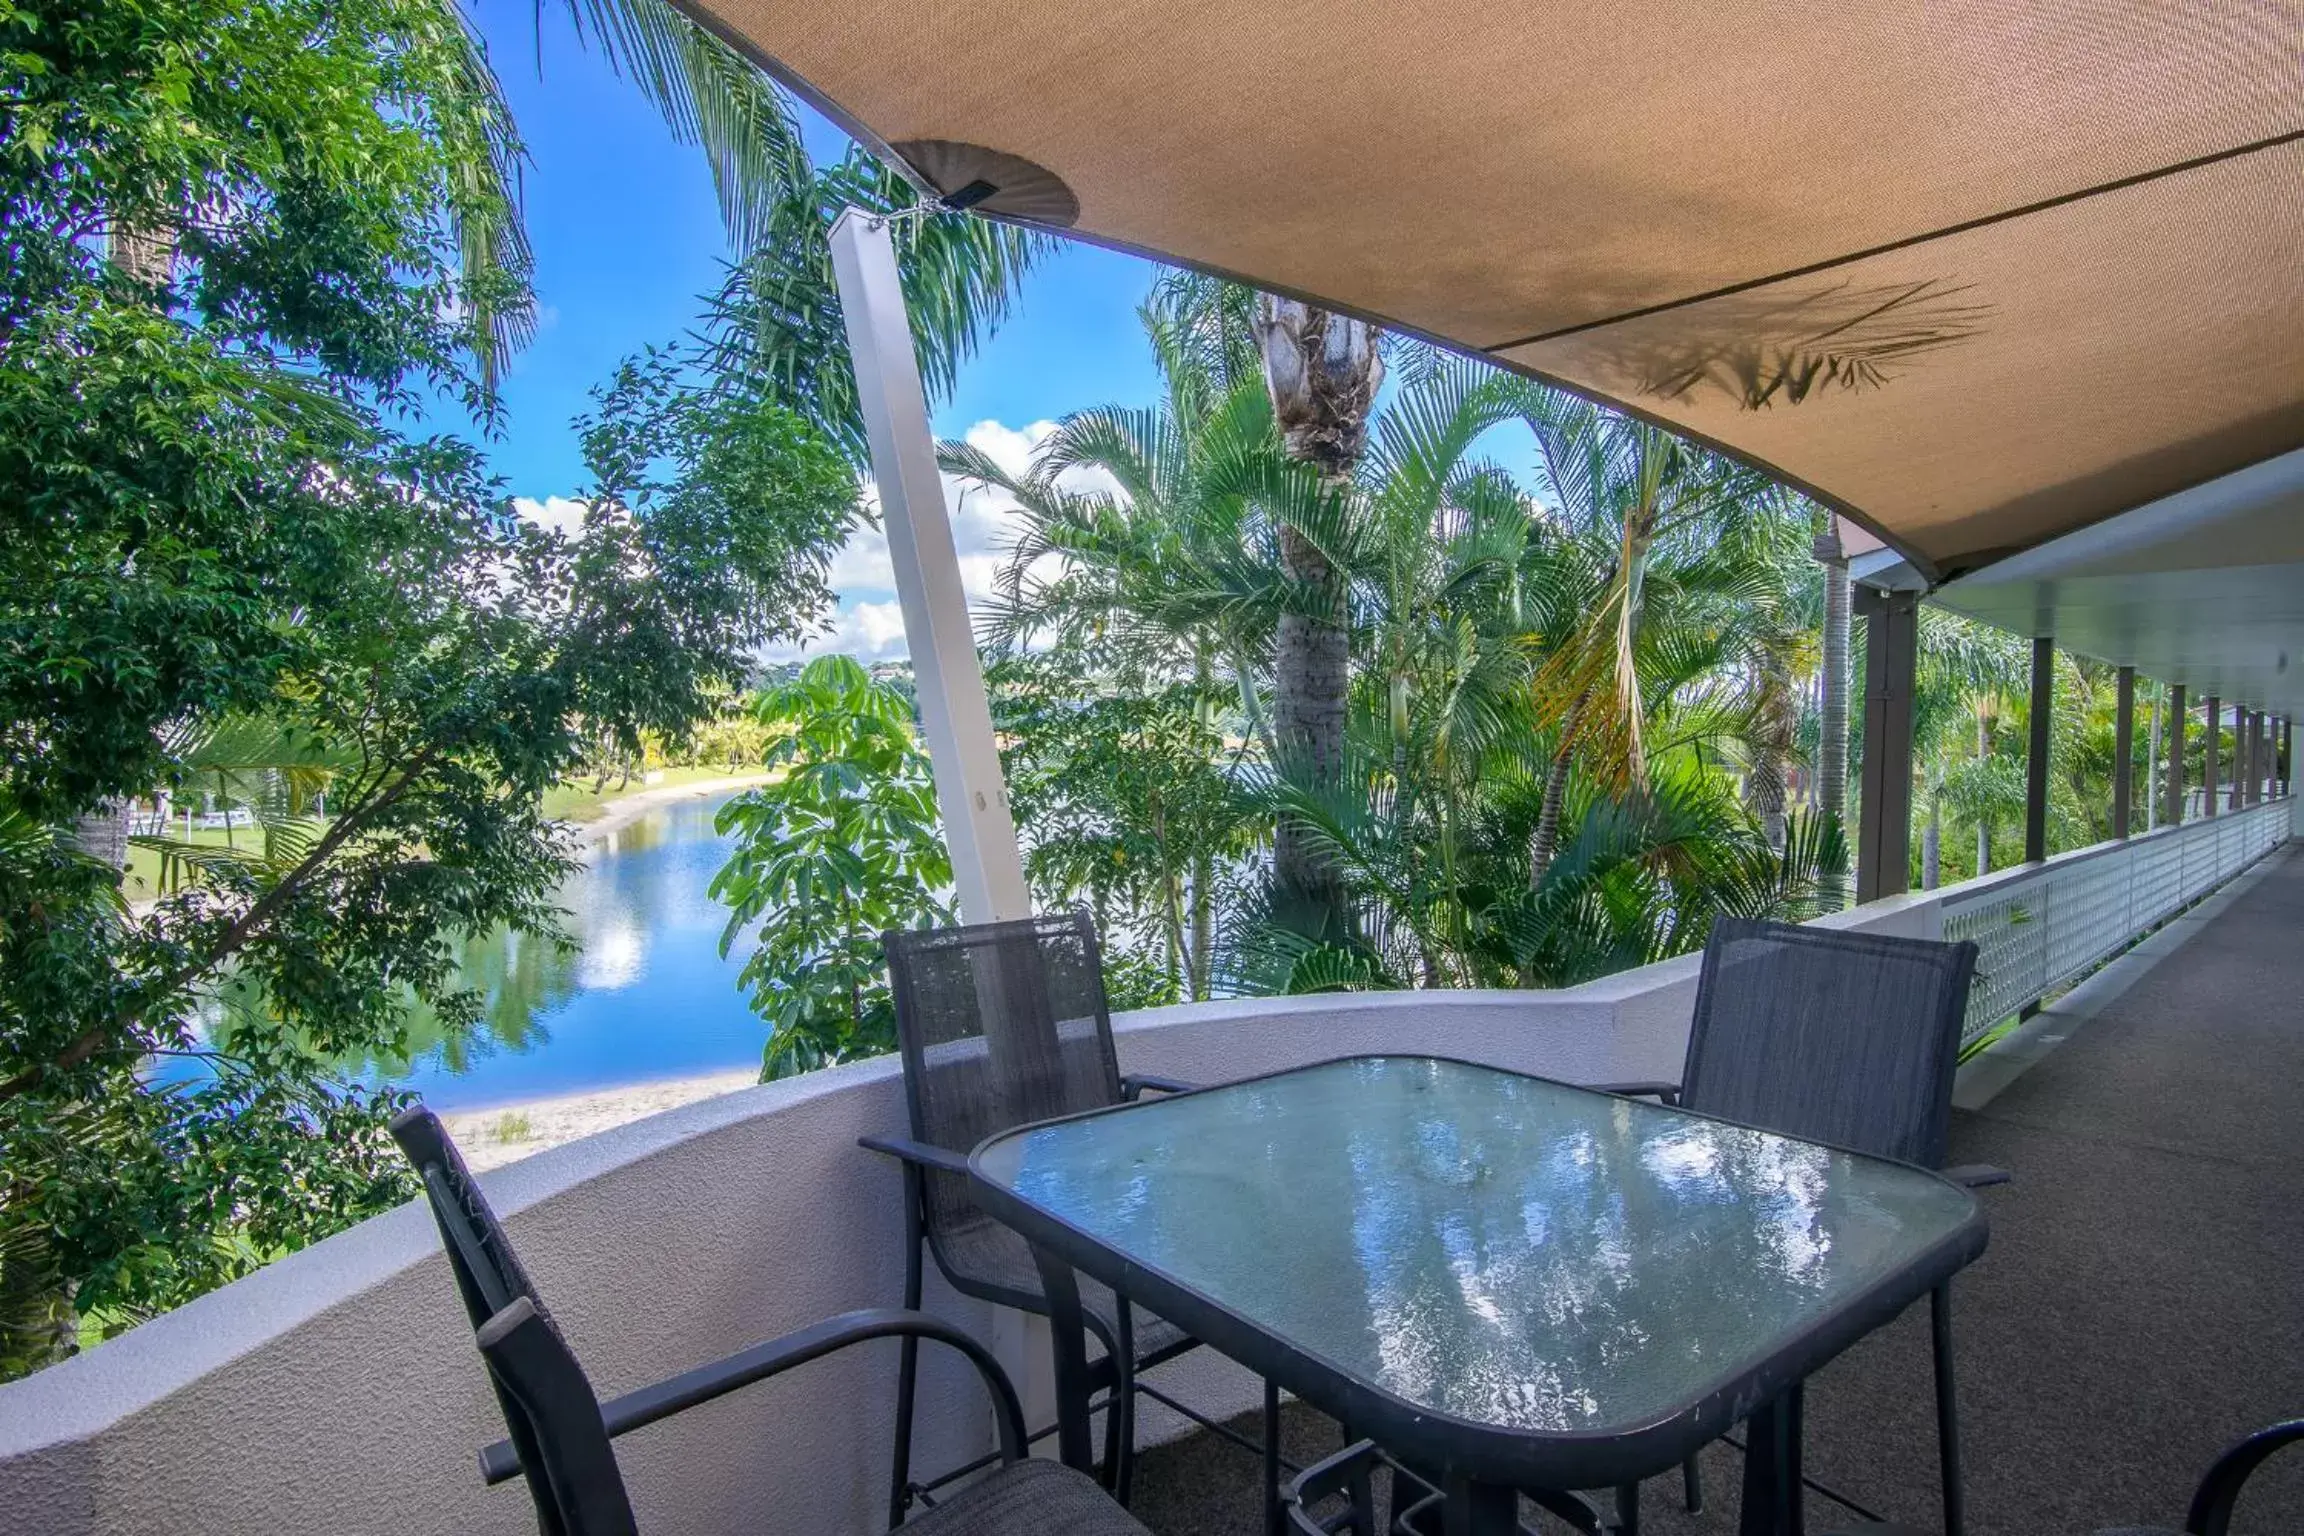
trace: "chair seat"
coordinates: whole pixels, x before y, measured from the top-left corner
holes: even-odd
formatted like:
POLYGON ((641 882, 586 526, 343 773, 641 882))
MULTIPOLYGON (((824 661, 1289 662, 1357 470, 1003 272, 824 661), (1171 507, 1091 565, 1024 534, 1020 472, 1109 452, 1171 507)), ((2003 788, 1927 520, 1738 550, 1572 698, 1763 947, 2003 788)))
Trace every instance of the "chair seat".
POLYGON ((1119 1505, 1090 1477, 1051 1460, 1027 1459, 1001 1469, 930 1510, 920 1513, 900 1528, 904 1536, 1151 1536, 1147 1529, 1119 1505))

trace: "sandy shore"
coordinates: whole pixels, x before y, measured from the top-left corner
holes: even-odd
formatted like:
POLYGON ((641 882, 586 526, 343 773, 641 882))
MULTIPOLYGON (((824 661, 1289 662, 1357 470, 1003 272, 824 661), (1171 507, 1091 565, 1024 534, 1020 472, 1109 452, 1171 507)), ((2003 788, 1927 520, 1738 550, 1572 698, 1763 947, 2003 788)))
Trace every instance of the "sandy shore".
POLYGON ((752 773, 638 790, 603 803, 603 814, 593 820, 568 823, 579 841, 587 845, 601 842, 652 808, 684 800, 704 797, 755 786, 768 781, 765 773, 752 773))
POLYGON ((679 1106, 731 1092, 758 1082, 758 1070, 748 1068, 700 1076, 641 1083, 585 1093, 444 1113, 442 1118, 472 1169, 488 1169, 679 1106))

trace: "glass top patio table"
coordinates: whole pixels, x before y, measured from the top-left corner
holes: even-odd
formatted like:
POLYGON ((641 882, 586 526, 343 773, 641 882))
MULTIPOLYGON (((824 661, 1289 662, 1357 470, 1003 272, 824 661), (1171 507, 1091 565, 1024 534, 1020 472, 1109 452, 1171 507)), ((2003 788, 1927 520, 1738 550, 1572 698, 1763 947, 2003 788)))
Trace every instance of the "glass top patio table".
POLYGON ((1775 1397, 1978 1255, 1986 1242, 1981 1206, 1969 1192, 1921 1169, 1510 1071, 1422 1056, 1350 1058, 1011 1131, 987 1140, 971 1158, 980 1200, 1042 1249, 1109 1285, 1403 1455, 1483 1481, 1556 1488, 1605 1486, 1662 1471, 1775 1397))

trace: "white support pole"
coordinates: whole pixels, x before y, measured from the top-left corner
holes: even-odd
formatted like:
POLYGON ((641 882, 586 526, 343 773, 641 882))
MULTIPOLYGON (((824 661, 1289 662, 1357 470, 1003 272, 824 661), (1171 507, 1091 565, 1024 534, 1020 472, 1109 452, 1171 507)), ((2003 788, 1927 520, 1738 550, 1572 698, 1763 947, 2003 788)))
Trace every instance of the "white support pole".
POLYGON ((830 244, 891 560, 915 677, 920 712, 963 919, 972 923, 1027 917, 1031 909, 966 602, 892 241, 885 220, 852 207, 840 215, 830 233, 830 244))

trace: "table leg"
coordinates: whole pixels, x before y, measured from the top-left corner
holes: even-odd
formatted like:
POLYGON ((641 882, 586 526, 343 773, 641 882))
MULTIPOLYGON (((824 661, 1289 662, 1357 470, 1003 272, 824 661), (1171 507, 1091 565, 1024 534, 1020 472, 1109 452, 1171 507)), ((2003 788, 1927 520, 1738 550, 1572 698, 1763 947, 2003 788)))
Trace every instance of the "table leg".
POLYGON ((1516 1488, 1472 1481, 1451 1473, 1445 1479, 1444 1536, 1517 1536, 1519 1494, 1516 1488))
POLYGON ((1033 1250, 1048 1305, 1058 1414, 1058 1452, 1063 1464, 1093 1476, 1096 1472, 1090 1429, 1090 1384, 1077 1279, 1069 1263, 1035 1244, 1033 1250))
POLYGON ((1262 1482, 1267 1536, 1283 1536, 1285 1521, 1282 1499, 1279 1435, 1279 1386, 1267 1377, 1263 1383, 1263 1402, 1264 1442, 1262 1450, 1262 1482))
POLYGON ((1739 1520, 1739 1536, 1804 1536, 1803 1464, 1801 1442, 1804 1407, 1804 1385, 1797 1384, 1748 1418, 1743 1490, 1739 1520))
POLYGON ((1804 1501, 1806 1482, 1804 1471, 1804 1382, 1796 1385, 1785 1395, 1783 1463, 1785 1480, 1783 1487, 1786 1506, 1785 1529, 1793 1536, 1805 1536, 1804 1501))

